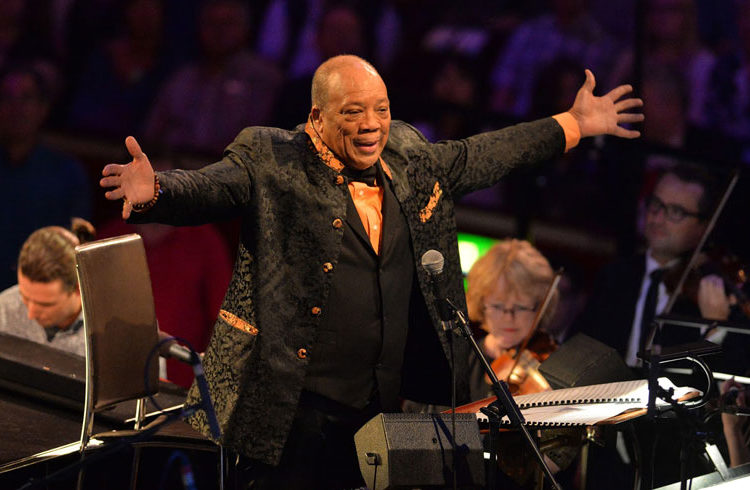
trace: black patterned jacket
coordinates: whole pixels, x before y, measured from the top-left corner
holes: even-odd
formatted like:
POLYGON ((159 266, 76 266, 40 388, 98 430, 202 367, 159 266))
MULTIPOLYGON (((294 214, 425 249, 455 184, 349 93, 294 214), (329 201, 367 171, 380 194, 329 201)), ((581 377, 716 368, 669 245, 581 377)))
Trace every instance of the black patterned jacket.
MULTIPOLYGON (((154 209, 135 217, 133 221, 153 221, 179 225, 194 225, 241 216, 242 220, 240 242, 233 275, 203 361, 222 435, 220 442, 250 457, 272 464, 277 463, 289 431, 304 381, 308 352, 314 352, 318 319, 326 304, 328 290, 341 248, 348 190, 344 178, 317 157, 305 132, 256 127, 244 129, 225 151, 223 160, 196 171, 177 170, 159 173, 163 193, 154 209)), ((389 139, 382 156, 391 171, 395 194, 407 218, 416 265, 425 251, 433 248, 443 252, 450 296, 465 308, 456 236, 454 202, 466 193, 495 184, 509 169, 546 160, 564 152, 565 138, 562 128, 552 117, 460 140, 429 144, 417 130, 404 122, 392 121, 389 139)), ((404 368, 424 371, 404 373, 402 396, 421 401, 445 404, 450 380, 440 379, 430 365, 430 358, 446 363, 448 350, 445 336, 439 328, 427 275, 417 266, 416 275, 430 318, 413 316, 413 322, 438 335, 411 354, 423 357, 418 363, 407 357, 404 368)), ((459 403, 468 393, 465 365, 470 351, 463 340, 455 342, 455 361, 459 371, 459 403)), ((208 435, 205 415, 199 411, 191 423, 208 435)), ((200 396, 193 385, 187 402, 195 403, 200 396)))

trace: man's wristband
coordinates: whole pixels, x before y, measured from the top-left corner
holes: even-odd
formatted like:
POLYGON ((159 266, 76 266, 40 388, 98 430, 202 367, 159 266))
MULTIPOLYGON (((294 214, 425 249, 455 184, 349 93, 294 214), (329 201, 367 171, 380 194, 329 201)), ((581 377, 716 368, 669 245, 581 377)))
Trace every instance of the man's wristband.
POLYGON ((158 199, 161 193, 161 189, 159 180, 158 175, 154 172, 154 194, 151 200, 145 203, 137 204, 132 204, 132 211, 139 213, 144 212, 148 210, 154 206, 158 199))

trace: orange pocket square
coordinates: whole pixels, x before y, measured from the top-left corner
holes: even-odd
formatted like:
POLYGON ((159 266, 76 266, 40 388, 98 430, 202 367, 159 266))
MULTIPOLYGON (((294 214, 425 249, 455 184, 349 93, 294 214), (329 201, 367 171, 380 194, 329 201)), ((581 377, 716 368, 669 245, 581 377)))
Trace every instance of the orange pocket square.
POLYGON ((258 329, 249 323, 230 312, 223 309, 221 309, 219 314, 221 318, 225 320, 228 324, 242 331, 252 335, 258 335, 258 329))
POLYGON ((433 190, 432 194, 427 204, 424 209, 420 210, 419 214, 420 222, 425 223, 432 217, 433 211, 436 207, 440 198, 442 195, 442 190, 439 185, 439 182, 436 181, 433 190))

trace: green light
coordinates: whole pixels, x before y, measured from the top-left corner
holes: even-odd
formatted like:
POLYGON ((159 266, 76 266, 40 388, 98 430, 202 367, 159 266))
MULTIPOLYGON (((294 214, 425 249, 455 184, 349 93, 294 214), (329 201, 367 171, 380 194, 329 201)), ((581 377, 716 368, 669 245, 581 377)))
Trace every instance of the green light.
MULTIPOLYGON (((458 246, 460 262, 464 278, 476 260, 482 256, 496 243, 501 240, 484 236, 460 232, 458 235, 458 246)), ((466 279, 464 279, 464 286, 466 289, 466 279)))

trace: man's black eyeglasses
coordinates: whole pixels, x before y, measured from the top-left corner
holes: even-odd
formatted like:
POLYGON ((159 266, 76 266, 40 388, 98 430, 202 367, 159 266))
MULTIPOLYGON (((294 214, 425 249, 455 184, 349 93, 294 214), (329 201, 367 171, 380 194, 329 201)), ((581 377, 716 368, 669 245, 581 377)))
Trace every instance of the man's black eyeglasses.
POLYGON ((666 204, 660 199, 654 195, 648 197, 646 204, 646 208, 649 213, 655 214, 659 212, 664 212, 666 219, 672 222, 676 223, 680 222, 687 217, 693 217, 701 219, 705 216, 698 212, 692 212, 679 205, 673 204, 666 204))

